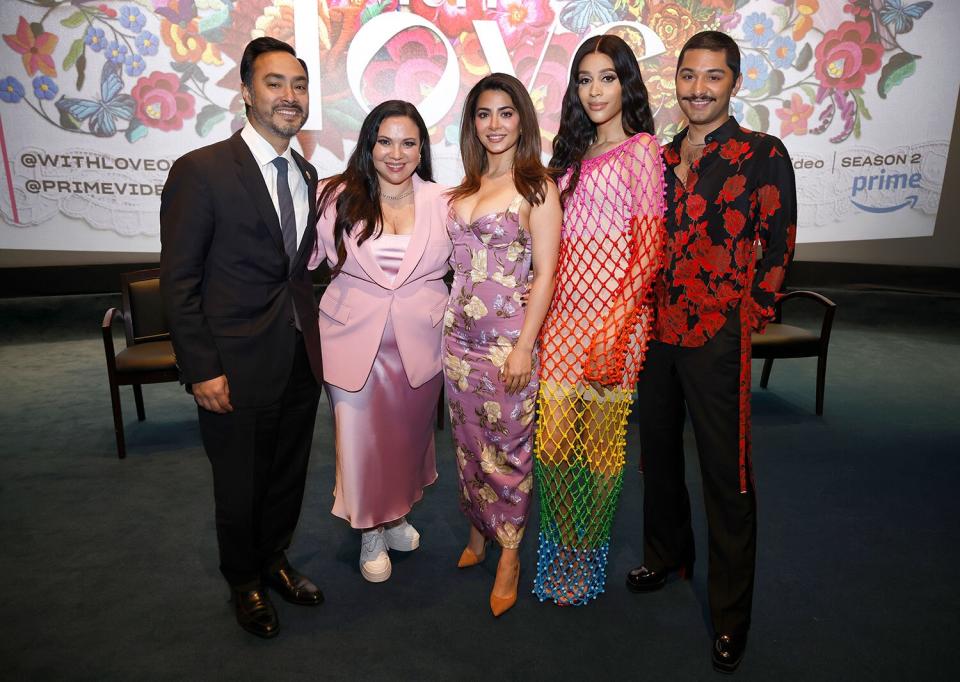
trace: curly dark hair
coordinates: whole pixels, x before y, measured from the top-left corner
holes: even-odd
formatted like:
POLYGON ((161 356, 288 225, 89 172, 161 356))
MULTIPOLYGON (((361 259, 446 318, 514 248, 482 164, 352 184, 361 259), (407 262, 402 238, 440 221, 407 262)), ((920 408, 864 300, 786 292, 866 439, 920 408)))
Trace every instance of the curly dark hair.
POLYGON ((557 134, 553 141, 553 155, 548 165, 560 173, 572 168, 571 180, 560 196, 563 205, 578 183, 582 160, 587 150, 596 139, 596 126, 589 118, 581 103, 578 91, 578 74, 582 60, 590 53, 599 52, 611 58, 621 86, 622 106, 622 123, 626 134, 632 135, 642 132, 653 134, 655 127, 648 96, 636 57, 627 43, 616 35, 604 35, 588 38, 579 48, 572 62, 568 85, 562 101, 561 120, 557 134))
POLYGON ((406 117, 413 121, 419 131, 420 145, 420 161, 415 172, 422 180, 434 182, 431 159, 429 132, 421 116, 413 104, 400 100, 388 100, 373 108, 362 123, 356 146, 348 161, 344 171, 325 180, 318 199, 318 215, 322 215, 335 199, 336 220, 334 226, 334 237, 338 261, 335 267, 331 269, 331 277, 336 276, 346 259, 345 235, 349 235, 359 226, 360 232, 357 238, 359 245, 371 237, 378 237, 382 229, 383 217, 380 200, 380 188, 372 154, 382 122, 390 117, 406 117))

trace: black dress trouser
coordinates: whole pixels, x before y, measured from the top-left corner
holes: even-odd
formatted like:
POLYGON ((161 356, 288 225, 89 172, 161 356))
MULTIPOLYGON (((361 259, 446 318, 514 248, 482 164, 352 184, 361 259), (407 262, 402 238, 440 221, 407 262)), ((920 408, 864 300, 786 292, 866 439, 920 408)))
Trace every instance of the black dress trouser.
POLYGON ((221 571, 229 584, 236 589, 255 589, 263 572, 274 570, 283 562, 300 514, 314 427, 321 390, 310 368, 302 336, 298 333, 294 360, 287 385, 277 402, 263 407, 235 408, 231 413, 219 414, 198 408, 202 440, 213 471, 216 523, 221 571))
POLYGON ((739 416, 740 346, 739 317, 737 309, 730 312, 725 325, 701 347, 681 347, 651 341, 638 384, 638 406, 644 486, 644 564, 652 570, 675 569, 694 560, 694 547, 689 496, 685 482, 683 432, 686 410, 690 413, 697 446, 708 526, 708 593, 712 621, 717 634, 744 633, 750 625, 756 549, 756 499, 750 475, 746 494, 740 492, 739 455, 739 416))

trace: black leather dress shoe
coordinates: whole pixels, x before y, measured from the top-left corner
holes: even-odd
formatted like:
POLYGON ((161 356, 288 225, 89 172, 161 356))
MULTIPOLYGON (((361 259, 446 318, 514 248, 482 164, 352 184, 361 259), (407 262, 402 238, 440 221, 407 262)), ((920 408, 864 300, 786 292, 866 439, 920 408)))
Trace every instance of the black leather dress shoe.
POLYGON ((277 635, 279 631, 279 622, 275 608, 265 590, 261 589, 249 590, 232 590, 232 599, 238 624, 246 631, 263 638, 271 638, 277 635))
POLYGON ((627 573, 626 584, 629 590, 640 593, 659 590, 666 584, 669 573, 675 570, 681 579, 692 579, 693 568, 692 563, 683 565, 676 569, 667 569, 655 571, 648 568, 643 564, 627 573))
POLYGON ((324 600, 323 592, 307 578, 294 569, 289 564, 285 564, 276 571, 266 575, 266 580, 270 586, 278 592, 284 600, 290 603, 300 605, 313 606, 321 604, 324 600))
POLYGON ((719 672, 729 674, 734 673, 742 660, 744 655, 747 636, 743 634, 718 634, 715 639, 712 654, 712 660, 714 669, 719 672))

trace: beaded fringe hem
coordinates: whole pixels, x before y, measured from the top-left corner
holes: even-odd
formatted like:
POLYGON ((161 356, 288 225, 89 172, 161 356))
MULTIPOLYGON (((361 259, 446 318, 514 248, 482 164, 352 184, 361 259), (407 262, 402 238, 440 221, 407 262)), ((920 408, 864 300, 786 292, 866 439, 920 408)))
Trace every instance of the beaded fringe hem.
POLYGON ((609 542, 598 547, 587 549, 567 547, 556 543, 539 533, 538 564, 533 593, 542 602, 548 600, 562 606, 584 606, 605 591, 606 567, 609 550, 609 542))

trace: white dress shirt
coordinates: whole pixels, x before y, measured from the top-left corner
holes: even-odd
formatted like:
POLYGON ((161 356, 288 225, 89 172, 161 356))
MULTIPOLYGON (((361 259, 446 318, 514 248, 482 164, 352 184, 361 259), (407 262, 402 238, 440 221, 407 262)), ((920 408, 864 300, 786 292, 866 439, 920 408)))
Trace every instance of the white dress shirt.
POLYGON ((248 121, 241 132, 241 137, 250 150, 259 166, 279 220, 280 216, 279 199, 277 189, 277 170, 272 161, 278 156, 285 158, 288 163, 288 183, 294 207, 296 219, 296 241, 298 248, 306 231, 309 208, 308 188, 299 166, 294 159, 288 146, 283 153, 279 155, 270 143, 262 137, 248 121))

